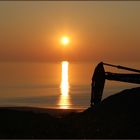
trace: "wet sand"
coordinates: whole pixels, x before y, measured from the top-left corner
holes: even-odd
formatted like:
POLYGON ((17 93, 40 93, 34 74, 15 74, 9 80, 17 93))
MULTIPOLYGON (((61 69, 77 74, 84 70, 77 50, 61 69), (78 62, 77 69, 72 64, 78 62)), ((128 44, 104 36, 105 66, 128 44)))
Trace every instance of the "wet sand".
POLYGON ((0 110, 8 110, 19 111, 30 112, 38 114, 40 113, 41 114, 46 114, 44 113, 51 115, 52 117, 61 118, 62 118, 74 113, 80 113, 84 111, 86 109, 67 109, 53 108, 46 108, 32 107, 27 107, 24 106, 20 107, 0 107, 0 110))

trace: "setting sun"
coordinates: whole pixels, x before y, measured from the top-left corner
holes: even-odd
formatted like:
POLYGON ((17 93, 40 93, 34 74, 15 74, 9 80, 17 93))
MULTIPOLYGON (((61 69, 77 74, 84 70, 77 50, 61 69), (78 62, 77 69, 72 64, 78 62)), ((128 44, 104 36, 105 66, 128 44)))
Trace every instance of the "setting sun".
POLYGON ((67 45, 69 42, 69 38, 65 36, 63 37, 62 37, 61 41, 63 45, 67 45))

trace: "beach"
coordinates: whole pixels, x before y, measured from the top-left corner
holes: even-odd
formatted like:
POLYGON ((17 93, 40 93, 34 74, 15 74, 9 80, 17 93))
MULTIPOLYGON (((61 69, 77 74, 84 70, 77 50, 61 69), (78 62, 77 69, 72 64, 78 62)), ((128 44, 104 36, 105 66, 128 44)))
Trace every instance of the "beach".
POLYGON ((139 99, 140 101, 140 87, 137 88, 129 89, 122 91, 107 98, 103 100, 100 104, 95 106, 91 108, 90 107, 82 111, 83 110, 55 109, 46 109, 26 107, 0 107, 0 125, 1 123, 0 132, 0 138, 54 138, 52 139, 59 138, 59 139, 66 138, 66 139, 71 138, 81 139, 90 138, 140 138, 140 133, 139 135, 140 127, 140 113, 139 108, 140 104, 139 99))
POLYGON ((13 1, 0 1, 0 138, 7 139, 121 139, 140 138, 140 87, 138 87, 140 83, 140 36, 140 1, 134 1, 59 1, 13 1))

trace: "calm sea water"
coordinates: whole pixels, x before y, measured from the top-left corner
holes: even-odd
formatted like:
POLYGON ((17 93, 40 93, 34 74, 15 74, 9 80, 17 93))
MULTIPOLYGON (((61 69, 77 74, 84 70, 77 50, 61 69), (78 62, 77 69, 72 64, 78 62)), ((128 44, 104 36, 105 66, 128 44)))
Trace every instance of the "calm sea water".
MULTIPOLYGON (((97 63, 76 63, 68 62, 66 65, 61 62, 59 63, 27 63, 19 62, 13 63, 9 62, 3 63, 1 61, 0 66, 0 106, 30 106, 34 107, 53 108, 79 108, 83 109, 89 107, 90 103, 91 87, 91 80, 94 69, 97 63)), ((106 81, 104 91, 103 98, 105 98, 120 91, 125 89, 140 86, 136 84, 131 84, 120 82, 106 81)), ((139 63, 114 63, 119 64, 130 67, 140 69, 139 63)), ((112 69, 107 68, 108 71, 112 71, 112 69)), ((116 69, 115 71, 119 72, 121 71, 116 69)))

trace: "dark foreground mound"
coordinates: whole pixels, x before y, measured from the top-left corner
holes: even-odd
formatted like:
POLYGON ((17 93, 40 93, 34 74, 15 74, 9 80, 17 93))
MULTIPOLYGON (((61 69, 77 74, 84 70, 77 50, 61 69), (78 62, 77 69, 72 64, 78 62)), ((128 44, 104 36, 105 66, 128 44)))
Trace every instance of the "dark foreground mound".
POLYGON ((140 88, 132 88, 134 89, 125 90, 117 94, 113 95, 102 101, 100 105, 93 107, 95 108, 90 108, 84 111, 80 116, 81 120, 79 118, 79 124, 83 124, 80 127, 84 126, 84 134, 86 138, 140 138, 140 108, 139 110, 140 104, 140 88))
POLYGON ((0 108, 0 138, 83 138, 136 138, 140 138, 140 108, 139 110, 140 104, 140 88, 133 88, 135 89, 125 90, 115 95, 111 96, 104 100, 98 105, 88 109, 80 113, 71 113, 61 118, 51 116, 48 112, 29 109, 28 110, 12 108, 0 108))

